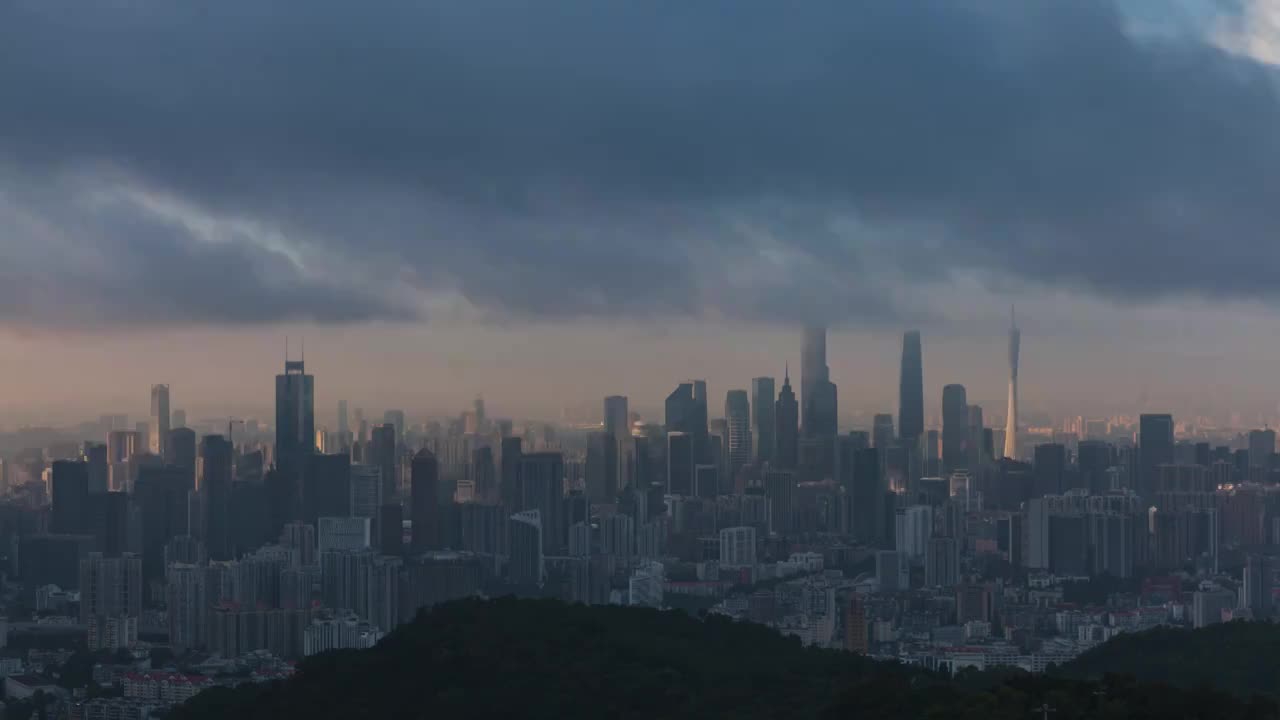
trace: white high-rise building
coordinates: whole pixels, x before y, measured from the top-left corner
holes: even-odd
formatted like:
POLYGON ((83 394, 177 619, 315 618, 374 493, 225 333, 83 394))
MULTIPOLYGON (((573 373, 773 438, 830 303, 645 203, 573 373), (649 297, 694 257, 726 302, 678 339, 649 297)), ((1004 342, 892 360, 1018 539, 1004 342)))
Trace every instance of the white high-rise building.
POLYGON ((351 514, 356 517, 367 518, 375 521, 379 509, 383 503, 381 469, 377 465, 365 464, 353 464, 350 468, 350 500, 351 514))
POLYGON ((318 522, 318 552, 322 554, 326 552, 338 550, 348 550, 352 551, 368 549, 370 545, 370 517, 319 517, 318 522))
POLYGON ((373 647, 386 634, 375 625, 361 620, 354 613, 338 617, 312 619, 311 625, 303 631, 304 655, 309 656, 335 649, 365 649, 373 647))
POLYGON ((590 525, 584 522, 577 522, 570 526, 569 533, 569 557, 589 557, 591 553, 591 549, 592 529, 590 525))
POLYGON ((200 567, 191 564, 171 563, 166 570, 166 599, 170 645, 180 651, 200 646, 205 638, 205 608, 201 601, 205 598, 205 577, 200 567))
POLYGON ((756 562, 756 531, 754 527, 745 526, 727 528, 720 530, 720 555, 719 559, 721 567, 746 566, 754 566, 756 562))
POLYGON ((619 562, 628 563, 635 554, 635 532, 634 521, 630 516, 622 514, 615 514, 604 517, 601 521, 601 549, 603 554, 614 556, 619 562))
POLYGON ((639 606, 658 608, 662 606, 664 595, 665 567, 659 562, 648 562, 634 572, 629 581, 628 592, 628 605, 639 606))
POLYGON ((1193 594, 1192 615, 1193 625, 1196 629, 1223 622, 1222 611, 1235 606, 1235 596, 1230 590, 1217 589, 1197 591, 1193 594))
POLYGON ((1020 339, 1020 332, 1016 324, 1016 318, 1011 307, 1011 326, 1009 338, 1009 348, 1010 378, 1008 400, 1007 419, 1004 441, 1003 456, 1010 458, 1017 458, 1018 396, 1018 374, 1020 339))
POLYGON ((897 510, 896 519, 896 549, 899 553, 912 560, 922 560, 926 555, 929 540, 932 536, 932 507, 925 505, 915 505, 897 510))

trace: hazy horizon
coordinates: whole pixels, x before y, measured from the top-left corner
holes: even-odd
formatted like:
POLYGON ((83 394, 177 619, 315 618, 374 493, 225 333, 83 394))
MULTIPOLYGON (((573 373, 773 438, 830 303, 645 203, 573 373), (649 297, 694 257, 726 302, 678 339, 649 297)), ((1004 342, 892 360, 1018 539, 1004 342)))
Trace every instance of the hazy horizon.
MULTIPOLYGON (((581 419, 597 416, 605 395, 628 395, 632 409, 659 423, 663 399, 678 382, 695 377, 709 380, 712 416, 720 416, 726 390, 749 388, 751 377, 770 375, 780 380, 789 362, 794 383, 799 383, 800 329, 677 325, 591 329, 595 343, 577 343, 579 328, 560 326, 453 329, 443 342, 431 327, 288 328, 294 360, 304 336, 308 371, 316 376, 318 421, 331 423, 339 399, 379 420, 384 409, 401 408, 414 417, 457 415, 482 394, 490 416, 556 420, 569 408, 581 419)), ((285 328, 264 328, 253 331, 197 331, 78 337, 6 339, 19 352, 5 352, 32 372, 49 372, 68 380, 51 386, 16 387, 6 394, 0 425, 67 425, 111 412, 146 420, 151 383, 170 384, 173 408, 185 410, 192 421, 234 414, 271 420, 274 376, 283 369, 285 328), (54 344, 53 351, 21 352, 22 344, 54 344), (78 384, 73 378, 97 376, 103 380, 78 384)), ((1235 411, 1245 426, 1262 424, 1275 413, 1274 395, 1248 391, 1247 383, 1232 381, 1250 371, 1265 375, 1266 357, 1220 355, 1189 347, 1110 344, 1074 354, 1027 331, 1031 318, 1019 317, 1024 336, 1021 381, 1024 421, 1078 415, 1094 418, 1143 412, 1173 412, 1181 422, 1197 414, 1224 418, 1235 411), (1146 372, 1146 364, 1160 367, 1159 376, 1146 372)), ((1003 417, 1007 379, 1004 329, 993 322, 989 332, 971 337, 923 336, 926 419, 937 420, 943 384, 965 384, 971 403, 983 406, 989 419, 1003 417)), ((827 360, 840 391, 842 421, 858 415, 868 427, 871 413, 896 413, 901 336, 891 332, 830 331, 827 360)))

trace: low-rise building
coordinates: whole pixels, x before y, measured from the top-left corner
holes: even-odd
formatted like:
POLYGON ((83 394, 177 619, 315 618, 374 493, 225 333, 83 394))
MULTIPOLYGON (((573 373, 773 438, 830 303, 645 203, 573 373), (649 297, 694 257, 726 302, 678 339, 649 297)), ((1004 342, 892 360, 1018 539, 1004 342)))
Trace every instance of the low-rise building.
POLYGON ((96 698, 71 703, 69 707, 69 720, 148 720, 154 712, 162 710, 166 707, 153 701, 131 698, 96 698))
POLYGON ((161 671, 125 673, 121 678, 125 698, 156 701, 168 705, 181 703, 216 684, 212 677, 201 675, 191 675, 161 671))

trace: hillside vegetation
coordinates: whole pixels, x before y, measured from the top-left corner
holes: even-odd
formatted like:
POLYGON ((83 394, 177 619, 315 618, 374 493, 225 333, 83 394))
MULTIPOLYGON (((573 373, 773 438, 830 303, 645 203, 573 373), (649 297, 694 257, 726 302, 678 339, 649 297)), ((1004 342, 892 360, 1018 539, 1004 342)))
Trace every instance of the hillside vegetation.
POLYGON ((369 651, 336 651, 307 659, 293 679, 268 685, 206 691, 170 715, 175 720, 315 718, 607 718, 848 718, 852 720, 942 718, 966 720, 1026 719, 1045 702, 1056 709, 1053 720, 1080 718, 1239 718, 1280 720, 1276 703, 1269 698, 1244 699, 1212 688, 1184 688, 1114 676, 1097 680, 1019 673, 966 673, 954 679, 893 663, 874 662, 849 653, 805 648, 767 628, 716 617, 697 619, 682 613, 615 607, 570 606, 553 601, 503 599, 457 601, 422 614, 369 651))

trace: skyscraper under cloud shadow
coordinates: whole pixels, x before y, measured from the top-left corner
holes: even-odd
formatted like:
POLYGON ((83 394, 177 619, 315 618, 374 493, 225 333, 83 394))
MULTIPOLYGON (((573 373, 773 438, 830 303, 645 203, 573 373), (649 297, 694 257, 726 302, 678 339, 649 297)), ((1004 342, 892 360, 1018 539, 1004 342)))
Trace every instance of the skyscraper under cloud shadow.
POLYGON ((204 533, 207 552, 210 560, 232 560, 232 543, 230 501, 233 472, 233 445, 220 435, 210 435, 202 438, 200 450, 200 463, 201 469, 198 488, 203 516, 202 528, 204 533))
POLYGON ((296 469, 301 467, 302 456, 315 452, 314 385, 314 377, 306 374, 304 361, 286 361, 284 374, 276 375, 276 451, 278 464, 296 469))
POLYGON ((776 394, 774 377, 757 377, 752 380, 750 404, 752 440, 754 459, 761 462, 774 462, 776 449, 775 442, 775 410, 776 394))
POLYGON ((801 385, 801 427, 802 441, 801 455, 805 469, 817 479, 834 477, 835 451, 835 439, 838 429, 838 411, 837 388, 830 380, 826 354, 826 328, 821 326, 807 326, 804 331, 802 350, 801 385))
POLYGON ((810 418, 820 408, 816 407, 815 397, 821 384, 829 379, 829 369, 826 362, 826 328, 821 326, 806 326, 804 330, 801 363, 801 390, 802 432, 808 437, 819 431, 820 418, 810 418))
POLYGON ((741 468, 749 463, 752 457, 750 418, 751 411, 747 391, 743 390, 731 390, 726 394, 725 413, 728 429, 727 447, 728 465, 728 479, 733 480, 741 468))
POLYGON ((708 464, 712 461, 707 418, 707 408, 705 399, 706 385, 704 381, 690 381, 679 385, 668 397, 665 404, 665 428, 667 432, 681 432, 690 435, 695 464, 708 464))
POLYGON ((942 435, 942 466, 944 474, 948 475, 956 470, 966 468, 968 464, 969 424, 969 410, 966 391, 963 385, 951 384, 944 387, 942 399, 943 426, 942 435))
POLYGON ((395 426, 391 424, 377 425, 372 431, 369 447, 366 458, 367 462, 378 467, 380 471, 382 486, 382 495, 385 501, 392 501, 398 496, 399 490, 399 450, 395 426))
POLYGON ((1136 487, 1139 495, 1145 501, 1152 501, 1158 468, 1162 465, 1174 463, 1174 422, 1171 414, 1142 414, 1139 419, 1139 469, 1136 487))
POLYGON ((919 331, 909 331, 904 334, 903 338, 900 377, 898 426, 899 437, 903 445, 913 449, 924 431, 924 398, 922 368, 922 350, 921 337, 919 331))

